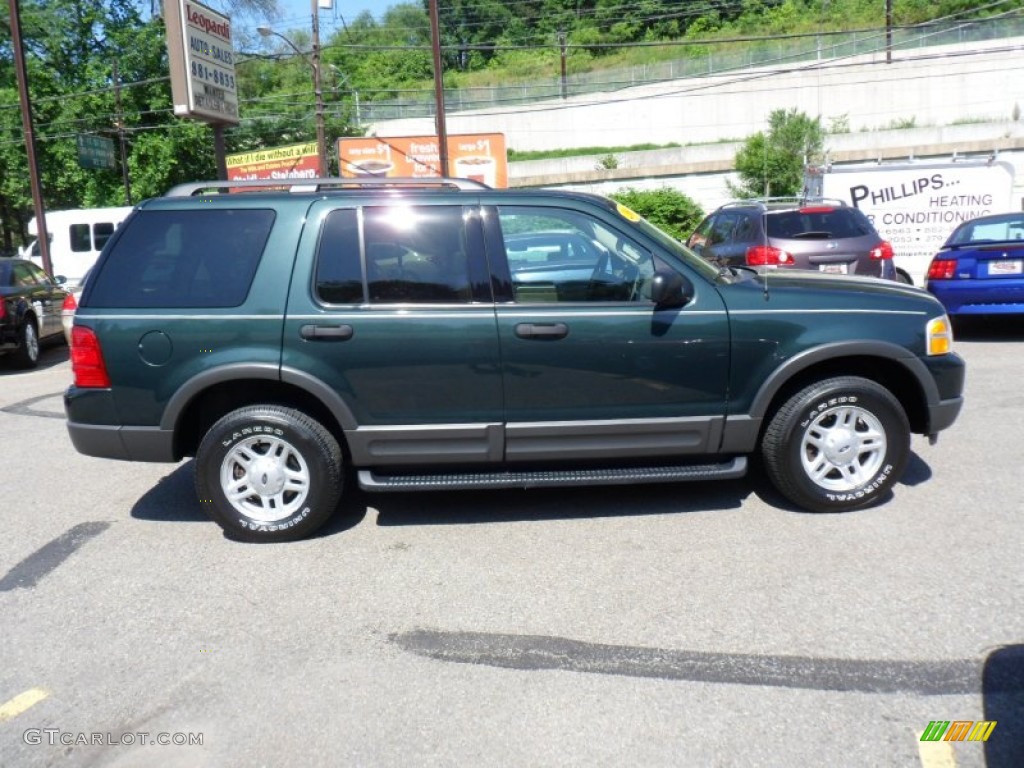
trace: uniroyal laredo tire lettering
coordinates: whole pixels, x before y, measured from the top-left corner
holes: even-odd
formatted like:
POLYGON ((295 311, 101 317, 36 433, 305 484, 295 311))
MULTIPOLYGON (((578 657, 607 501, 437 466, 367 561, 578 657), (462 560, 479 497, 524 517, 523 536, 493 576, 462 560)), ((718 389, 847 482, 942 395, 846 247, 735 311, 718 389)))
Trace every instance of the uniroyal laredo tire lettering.
POLYGON ((800 428, 805 429, 819 415, 830 408, 840 405, 848 404, 851 405, 859 402, 858 396, 838 396, 822 402, 815 406, 809 413, 807 419, 800 423, 800 428))
POLYGON ((297 525, 309 516, 311 508, 307 506, 302 509, 299 513, 288 520, 273 524, 266 524, 256 523, 248 519, 239 517, 237 518, 239 526, 254 531, 265 531, 270 532, 287 530, 297 525))
POLYGON ((880 489, 890 478, 893 468, 892 464, 887 464, 871 482, 856 491, 846 494, 842 494, 826 493, 827 498, 833 501, 852 501, 862 499, 880 489))
POLYGON ((230 438, 221 442, 222 447, 228 447, 242 438, 248 437, 254 434, 268 434, 283 438, 284 433, 281 429, 274 427, 256 425, 251 427, 247 427, 233 433, 230 438))

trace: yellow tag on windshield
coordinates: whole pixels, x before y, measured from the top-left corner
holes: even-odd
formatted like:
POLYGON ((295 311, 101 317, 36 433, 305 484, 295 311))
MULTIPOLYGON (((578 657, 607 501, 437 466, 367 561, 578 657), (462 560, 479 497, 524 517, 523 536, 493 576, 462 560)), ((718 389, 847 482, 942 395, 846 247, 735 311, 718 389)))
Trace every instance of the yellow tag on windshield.
POLYGON ((618 202, 617 207, 618 213, 624 218, 631 222, 637 222, 641 220, 641 216, 626 206, 618 202))

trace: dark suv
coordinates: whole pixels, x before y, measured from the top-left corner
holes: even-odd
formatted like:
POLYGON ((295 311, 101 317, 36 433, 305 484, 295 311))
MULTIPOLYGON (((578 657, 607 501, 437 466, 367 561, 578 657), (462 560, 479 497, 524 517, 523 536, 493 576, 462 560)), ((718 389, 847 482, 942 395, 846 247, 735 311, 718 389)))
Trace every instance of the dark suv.
POLYGON ((257 541, 298 538, 320 527, 337 506, 348 471, 369 491, 449 490, 738 478, 746 472, 748 455, 759 451, 771 480, 792 503, 817 512, 855 509, 887 495, 908 462, 911 432, 934 436, 956 420, 964 374, 941 304, 924 292, 878 281, 794 272, 766 278, 751 268, 715 268, 623 206, 594 195, 540 190, 494 190, 463 180, 336 180, 272 189, 236 182, 195 183, 139 205, 104 250, 82 295, 73 330, 74 383, 64 395, 70 435, 78 450, 91 456, 170 463, 194 455, 197 492, 204 508, 233 537, 257 541))
POLYGON ((769 198, 764 200, 744 200, 725 204, 704 219, 687 241, 688 246, 710 262, 725 266, 741 265, 801 269, 833 274, 853 274, 890 279, 899 279, 893 263, 893 248, 877 232, 864 213, 838 200, 813 200, 790 198, 769 198))

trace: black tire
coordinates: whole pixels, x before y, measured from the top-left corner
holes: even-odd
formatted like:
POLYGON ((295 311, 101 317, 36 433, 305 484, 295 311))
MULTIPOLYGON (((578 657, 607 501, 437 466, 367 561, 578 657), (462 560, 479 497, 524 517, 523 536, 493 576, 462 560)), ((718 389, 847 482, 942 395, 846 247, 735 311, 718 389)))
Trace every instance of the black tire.
POLYGON ((202 506, 231 539, 253 542, 280 542, 303 538, 322 526, 335 510, 342 492, 342 452, 335 437, 318 422, 299 411, 279 406, 262 405, 242 408, 229 413, 216 422, 205 434, 196 454, 196 489, 202 506))
POLYGON ((886 493, 902 475, 910 455, 910 429, 906 414, 899 402, 887 389, 868 379, 848 376, 828 379, 808 386, 793 396, 776 411, 769 422, 762 441, 762 453, 767 474, 780 493, 802 508, 816 512, 840 512, 869 506, 886 493))
POLYGON ((40 354, 40 343, 36 326, 34 320, 26 318, 18 333, 18 345, 13 356, 15 365, 21 368, 29 369, 37 367, 40 354))
POLYGON ((913 285, 913 281, 908 274, 900 270, 896 270, 896 281, 903 284, 913 285))

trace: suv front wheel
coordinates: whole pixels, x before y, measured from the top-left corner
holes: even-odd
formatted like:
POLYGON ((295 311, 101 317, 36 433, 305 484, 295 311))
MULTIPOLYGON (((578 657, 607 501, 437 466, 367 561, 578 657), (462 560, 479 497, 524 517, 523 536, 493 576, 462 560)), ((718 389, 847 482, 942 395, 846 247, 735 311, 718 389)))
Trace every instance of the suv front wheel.
POLYGON ((903 473, 910 454, 910 431, 907 416, 897 399, 885 388, 871 380, 850 376, 831 378, 805 387, 782 405, 769 422, 762 441, 762 451, 766 470, 775 487, 791 501, 808 510, 819 512, 839 512, 867 506, 886 493, 903 473))
POLYGON ((321 424, 296 410, 279 406, 264 405, 246 407, 230 412, 215 423, 204 436, 196 455, 196 486, 199 499, 211 518, 221 526, 230 538, 254 542, 273 542, 300 539, 320 527, 332 514, 339 500, 342 487, 342 455, 337 439, 321 424))

